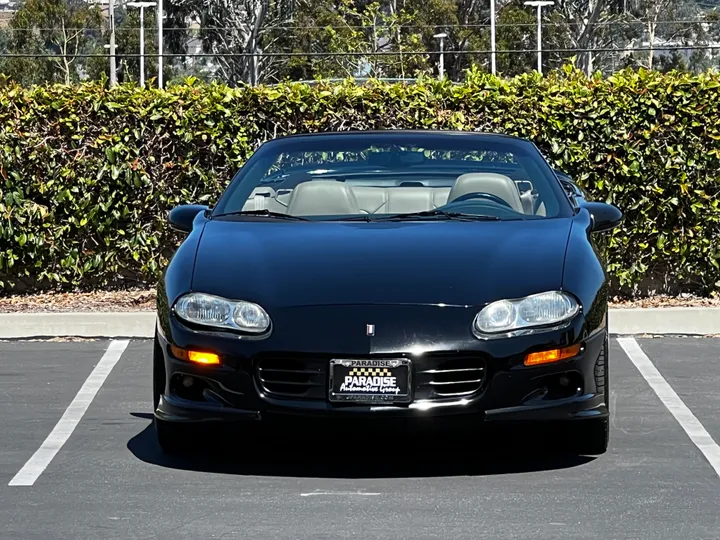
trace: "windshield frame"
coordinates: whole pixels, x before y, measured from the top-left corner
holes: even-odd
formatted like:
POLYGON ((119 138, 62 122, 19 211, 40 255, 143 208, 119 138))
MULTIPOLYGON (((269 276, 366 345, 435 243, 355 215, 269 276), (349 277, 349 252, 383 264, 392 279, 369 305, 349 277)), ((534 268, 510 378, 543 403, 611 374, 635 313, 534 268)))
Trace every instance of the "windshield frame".
MULTIPOLYGON (((281 137, 264 142, 236 173, 214 206, 209 217, 216 218, 221 214, 234 211, 226 208, 236 191, 243 186, 243 182, 259 168, 265 172, 282 152, 318 151, 324 144, 337 145, 339 140, 346 139, 348 143, 359 142, 369 146, 374 143, 387 145, 396 144, 402 146, 440 146, 445 144, 454 149, 456 144, 458 149, 473 149, 474 144, 479 147, 499 145, 507 152, 516 149, 530 158, 558 203, 557 214, 542 219, 568 218, 575 214, 575 210, 553 169, 534 143, 528 140, 503 135, 477 132, 464 132, 424 130, 419 131, 403 130, 387 130, 385 131, 350 131, 311 133, 281 137)), ((258 186, 263 184, 257 182, 248 193, 258 186)), ((325 221, 320 219, 312 221, 325 221)))

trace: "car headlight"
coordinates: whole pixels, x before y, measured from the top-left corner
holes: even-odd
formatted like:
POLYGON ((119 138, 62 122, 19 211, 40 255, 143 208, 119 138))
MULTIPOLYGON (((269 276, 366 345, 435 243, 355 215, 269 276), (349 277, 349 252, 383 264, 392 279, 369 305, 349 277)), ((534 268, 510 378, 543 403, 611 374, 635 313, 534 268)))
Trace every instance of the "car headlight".
POLYGON ((474 332, 479 337, 493 337, 497 335, 516 335, 541 331, 556 328, 566 323, 579 311, 580 307, 577 301, 569 295, 561 292, 552 291, 512 300, 502 300, 491 303, 481 310, 475 318, 473 325, 474 332))
POLYGON ((234 301, 204 293, 190 293, 180 297, 175 306, 175 312, 179 318, 194 324, 219 328, 237 330, 252 333, 264 333, 270 328, 270 317, 262 307, 254 303, 245 301, 234 301))

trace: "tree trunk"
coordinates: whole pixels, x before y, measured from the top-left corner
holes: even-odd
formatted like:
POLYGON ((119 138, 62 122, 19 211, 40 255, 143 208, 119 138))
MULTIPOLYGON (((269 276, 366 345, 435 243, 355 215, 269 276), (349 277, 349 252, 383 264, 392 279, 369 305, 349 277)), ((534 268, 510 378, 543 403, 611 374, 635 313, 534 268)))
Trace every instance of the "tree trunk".
POLYGON ((60 49, 62 54, 62 68, 64 76, 64 83, 69 86, 71 82, 70 77, 70 66, 67 55, 68 51, 68 46, 69 40, 65 26, 63 18, 61 21, 62 41, 60 45, 60 49))
POLYGON ((648 69, 652 71, 654 64, 654 46, 656 34, 656 29, 657 25, 652 22, 648 22, 648 39, 649 43, 648 60, 648 69))
MULTIPOLYGON (((577 38, 576 44, 578 48, 583 50, 590 49, 594 42, 594 33, 596 24, 607 4, 607 0, 593 0, 588 3, 587 10, 582 15, 582 22, 585 23, 580 34, 577 38)), ((586 73, 590 74, 593 67, 593 61, 590 51, 580 54, 581 67, 586 73)))
POLYGON ((396 26, 395 38, 396 42, 396 46, 399 53, 399 58, 401 78, 405 79, 404 64, 402 53, 401 29, 398 23, 399 11, 398 0, 391 0, 389 6, 390 12, 393 17, 393 22, 396 26))
POLYGON ((654 64, 654 47, 657 34, 658 21, 659 21, 661 12, 664 11, 664 5, 660 5, 662 4, 661 0, 657 0, 657 2, 648 9, 648 20, 647 24, 649 48, 648 55, 648 69, 652 71, 654 64))
POLYGON ((260 0, 255 7, 253 24, 249 42, 249 46, 245 49, 252 53, 250 65, 250 83, 254 86, 258 84, 259 74, 257 52, 258 54, 259 42, 259 36, 260 30, 264 22, 267 11, 265 0, 260 0))

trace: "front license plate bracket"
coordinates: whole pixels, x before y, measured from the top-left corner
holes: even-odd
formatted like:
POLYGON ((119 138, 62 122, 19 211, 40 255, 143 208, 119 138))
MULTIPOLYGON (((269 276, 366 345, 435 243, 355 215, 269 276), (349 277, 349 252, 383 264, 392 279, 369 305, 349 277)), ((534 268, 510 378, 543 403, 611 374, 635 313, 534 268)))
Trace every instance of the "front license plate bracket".
POLYGON ((383 404, 402 403, 408 403, 412 401, 412 364, 410 359, 394 359, 361 360, 355 359, 330 359, 329 380, 329 398, 330 402, 377 403, 383 404))

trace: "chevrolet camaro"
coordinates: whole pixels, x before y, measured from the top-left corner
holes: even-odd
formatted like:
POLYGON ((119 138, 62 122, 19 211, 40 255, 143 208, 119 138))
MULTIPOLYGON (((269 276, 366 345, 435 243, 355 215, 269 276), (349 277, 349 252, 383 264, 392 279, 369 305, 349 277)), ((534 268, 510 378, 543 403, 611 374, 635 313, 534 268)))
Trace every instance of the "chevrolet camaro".
POLYGON ((612 205, 591 201, 567 175, 553 169, 532 142, 509 136, 470 132, 389 130, 302 134, 273 139, 260 146, 234 176, 214 206, 182 205, 169 212, 170 226, 186 235, 159 281, 153 362, 154 423, 160 447, 167 452, 183 451, 198 425, 266 425, 271 418, 356 421, 400 419, 407 424, 429 418, 438 423, 458 420, 471 426, 546 422, 560 427, 574 453, 603 454, 609 439, 608 333, 607 324, 608 278, 604 263, 605 233, 622 223, 622 213, 612 205))

